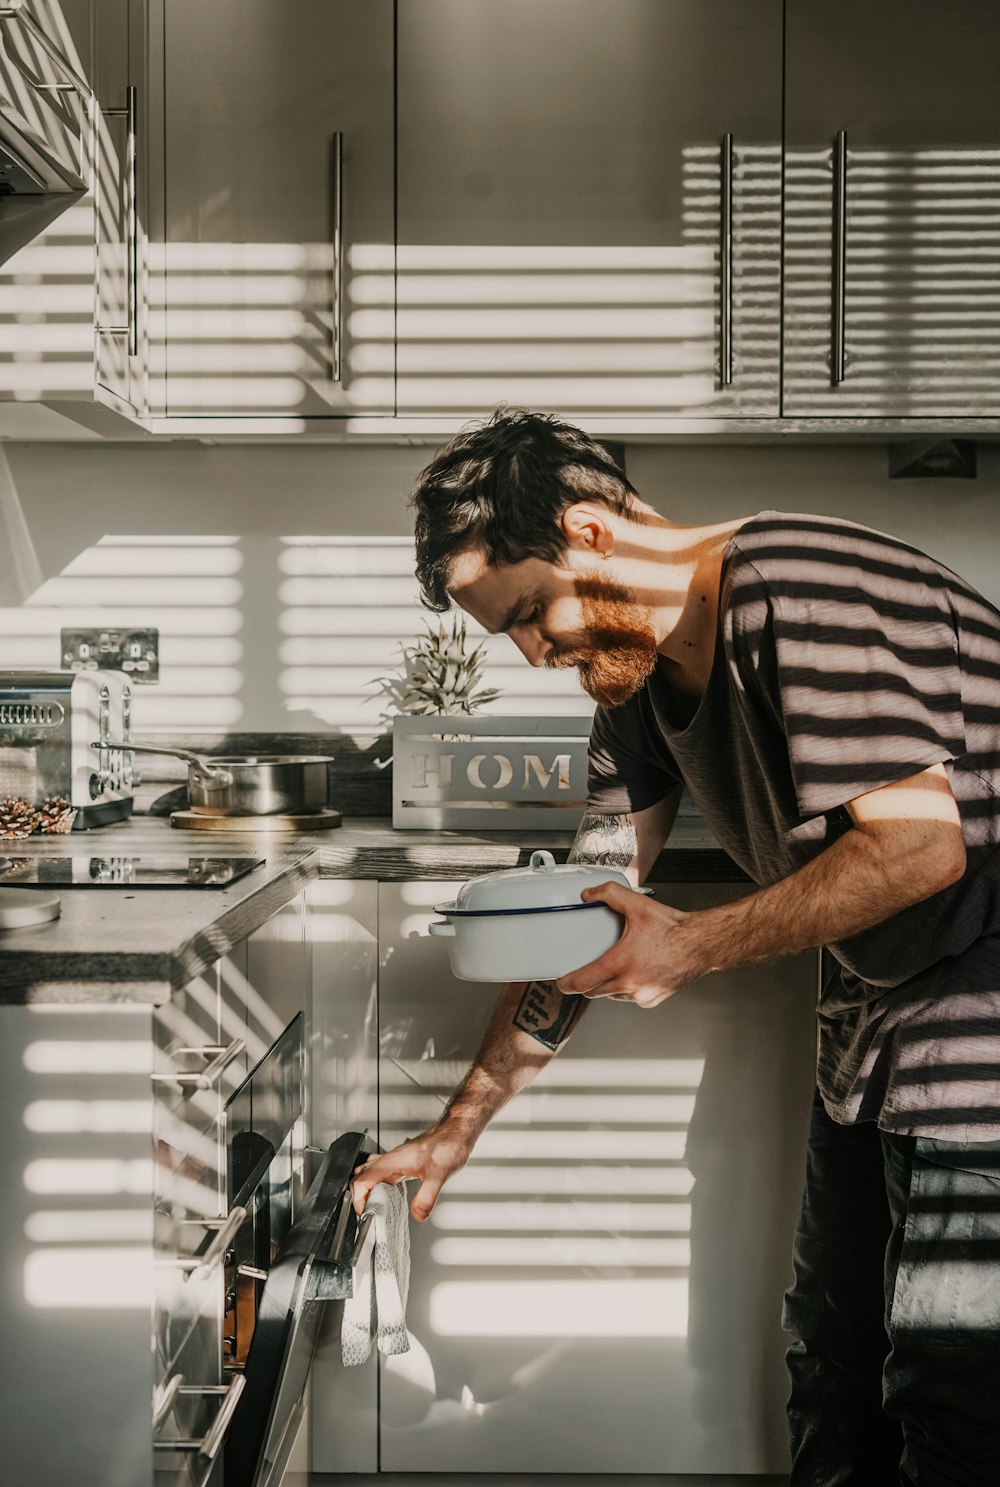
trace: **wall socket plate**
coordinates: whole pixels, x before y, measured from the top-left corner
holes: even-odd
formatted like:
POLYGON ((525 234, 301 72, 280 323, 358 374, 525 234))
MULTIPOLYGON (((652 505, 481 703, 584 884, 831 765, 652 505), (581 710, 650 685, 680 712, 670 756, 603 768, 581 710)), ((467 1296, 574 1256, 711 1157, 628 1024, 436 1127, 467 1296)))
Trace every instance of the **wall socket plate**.
POLYGON ((61 630, 61 663, 64 670, 76 671, 101 669, 123 671, 134 683, 149 684, 159 681, 159 631, 154 628, 78 628, 61 630))

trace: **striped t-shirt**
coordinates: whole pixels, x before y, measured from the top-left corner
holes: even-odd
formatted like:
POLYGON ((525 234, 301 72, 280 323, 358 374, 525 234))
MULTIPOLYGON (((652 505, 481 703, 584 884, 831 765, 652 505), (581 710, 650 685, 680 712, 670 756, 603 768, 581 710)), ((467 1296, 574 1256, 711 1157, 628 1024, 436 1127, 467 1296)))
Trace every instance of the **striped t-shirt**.
POLYGON ((709 684, 689 721, 658 672, 622 707, 597 710, 590 745, 589 809, 605 814, 643 810, 684 782, 717 840, 758 885, 764 886, 790 875, 851 827, 845 802, 943 761, 958 805, 967 852, 967 870, 959 882, 848 940, 830 946, 837 967, 820 994, 818 1077, 830 1116, 846 1124, 874 1118, 886 1130, 954 1140, 998 1139, 1000 1121, 1000 613, 969 585, 927 555, 893 538, 837 518, 764 512, 743 524, 727 546, 723 566, 716 650, 709 684))

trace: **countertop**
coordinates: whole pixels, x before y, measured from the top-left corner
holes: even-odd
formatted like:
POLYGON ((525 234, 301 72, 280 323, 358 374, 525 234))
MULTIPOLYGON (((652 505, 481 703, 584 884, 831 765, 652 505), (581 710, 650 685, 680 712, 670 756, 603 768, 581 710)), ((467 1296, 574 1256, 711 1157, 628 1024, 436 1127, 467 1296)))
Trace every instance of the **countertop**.
MULTIPOLYGON (((446 831, 397 831, 383 818, 349 818, 337 830, 289 835, 179 832, 164 819, 138 815, 127 823, 88 832, 0 843, 5 856, 70 856, 77 858, 175 854, 197 856, 260 855, 266 862, 227 888, 58 888, 62 917, 39 927, 0 932, 0 1003, 95 1001, 161 1002, 258 928, 316 877, 394 881, 459 878, 527 863, 531 851, 543 846, 564 861, 574 834, 509 832, 478 835, 446 831)), ((747 881, 698 821, 679 819, 649 881, 747 881)))

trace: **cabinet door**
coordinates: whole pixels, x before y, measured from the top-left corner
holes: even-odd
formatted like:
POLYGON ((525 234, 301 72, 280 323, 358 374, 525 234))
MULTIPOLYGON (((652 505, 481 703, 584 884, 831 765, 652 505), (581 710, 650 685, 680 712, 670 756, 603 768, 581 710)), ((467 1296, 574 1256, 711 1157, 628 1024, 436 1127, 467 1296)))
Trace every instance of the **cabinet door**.
POLYGON ((164 8, 165 140, 165 355, 167 413, 314 417, 393 410, 393 285, 392 0, 174 0, 164 8))
POLYGON ((151 1405, 156 1371, 150 1331, 157 1255, 154 1250, 151 1069, 152 1009, 134 1004, 89 1004, 3 1007, 0 1070, 6 1119, 1 1172, 4 1194, 0 1224, 4 1263, 0 1287, 0 1459, 4 1484, 152 1487, 151 1405))
POLYGON ((143 145, 148 113, 144 60, 145 40, 144 5, 137 0, 95 0, 96 27, 95 112, 96 284, 96 355, 98 387, 128 410, 144 413, 147 403, 148 348, 144 201, 146 182, 143 145))
MULTIPOLYGON (((787 1470, 781 1297, 790 1277, 791 1241, 800 1192, 814 1068, 815 955, 713 976, 651 1012, 608 1001, 592 1006, 566 1049, 495 1119, 424 1225, 411 1225, 410 1355, 382 1361, 381 1470, 468 1475, 488 1464, 494 1472, 643 1474, 782 1473, 787 1470)), ((380 1141, 387 1148, 433 1122, 473 1056, 493 1010, 496 988, 453 980, 441 941, 425 935, 434 904, 454 897, 454 883, 380 885, 380 1141)), ((739 890, 672 884, 656 889, 662 900, 693 910, 738 895, 739 890)))
MULTIPOLYGON (((90 190, 0 194, 0 401, 90 400, 94 387, 94 198, 90 190)), ((91 176, 87 97, 68 85, 68 74, 39 44, 23 21, 34 21, 77 77, 86 83, 92 78, 91 0, 68 0, 61 6, 30 0, 19 9, 5 5, 0 20, 0 105, 6 123, 15 123, 39 145, 38 153, 66 183, 81 187, 91 176)))
POLYGON ((941 8, 930 0, 849 0, 832 6, 822 0, 793 0, 788 6, 787 59, 784 413, 799 416, 993 416, 1000 412, 1000 361, 996 349, 1000 299, 1000 130, 995 99, 1000 40, 1000 11, 987 0, 956 0, 943 26, 941 8), (846 165, 843 197, 843 381, 833 385, 838 255, 837 132, 846 134, 846 165))
POLYGON ((775 0, 520 0, 399 0, 398 74, 398 403, 401 412, 430 415, 475 412, 503 400, 578 415, 775 414, 778 396, 781 47, 781 5, 775 0), (732 293, 722 281, 720 227, 724 137, 732 135, 732 293), (732 385, 722 385, 720 364, 721 318, 727 297, 733 314, 732 385))

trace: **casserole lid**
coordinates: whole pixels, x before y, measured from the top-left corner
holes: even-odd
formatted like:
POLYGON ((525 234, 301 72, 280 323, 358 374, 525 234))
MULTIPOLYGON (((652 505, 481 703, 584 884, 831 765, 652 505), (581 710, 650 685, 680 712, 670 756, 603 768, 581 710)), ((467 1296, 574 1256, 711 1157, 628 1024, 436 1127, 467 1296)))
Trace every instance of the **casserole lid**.
POLYGON ((529 866, 486 874, 468 881, 458 891, 454 903, 442 905, 435 912, 479 914, 493 912, 535 911, 548 908, 581 907, 581 893, 585 888, 612 881, 631 887, 622 871, 594 864, 575 864, 557 865, 551 853, 545 850, 532 852, 529 866))

